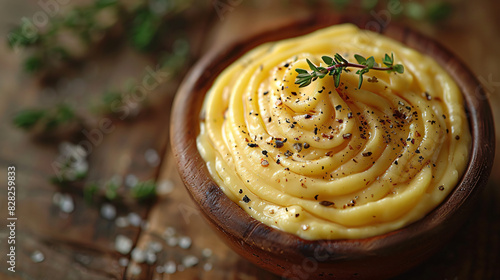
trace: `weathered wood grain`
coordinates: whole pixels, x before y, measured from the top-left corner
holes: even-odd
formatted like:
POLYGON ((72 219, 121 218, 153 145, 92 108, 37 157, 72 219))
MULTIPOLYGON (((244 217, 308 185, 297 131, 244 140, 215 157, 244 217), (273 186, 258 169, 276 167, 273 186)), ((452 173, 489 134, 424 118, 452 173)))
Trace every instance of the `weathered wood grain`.
MULTIPOLYGON (((118 259, 122 256, 115 251, 115 238, 119 233, 136 241, 141 229, 137 227, 118 228, 113 221, 105 220, 100 214, 100 202, 89 206, 82 197, 82 185, 78 184, 73 188, 59 188, 49 183, 49 177, 56 175, 52 165, 58 154, 56 141, 34 139, 11 125, 12 115, 22 107, 36 107, 47 102, 44 98, 54 98, 41 92, 40 84, 19 70, 21 55, 14 58, 4 60, 2 91, 3 97, 1 115, 2 136, 0 143, 3 151, 0 164, 2 172, 1 179, 6 182, 6 165, 15 164, 17 171, 17 243, 17 277, 24 279, 122 279, 126 268, 118 266, 118 259), (70 214, 63 213, 53 202, 53 195, 57 192, 69 193, 73 199, 75 208, 70 214), (29 257, 37 249, 45 255, 45 260, 37 265, 29 257), (18 71, 4 71, 10 66, 18 71), (22 91, 27 98, 20 98, 19 91, 22 91)), ((162 153, 166 147, 168 132, 161 128, 168 122, 170 101, 176 84, 164 84, 149 92, 151 105, 132 121, 127 119, 111 118, 111 129, 106 132, 101 132, 101 136, 94 135, 92 149, 88 157, 90 169, 86 181, 102 183, 116 175, 124 177, 129 174, 133 174, 140 180, 155 179, 159 171, 159 166, 152 166, 145 160, 145 150, 152 149, 162 153)), ((128 57, 123 63, 101 62, 91 62, 93 67, 82 71, 91 97, 100 93, 104 88, 113 84, 120 84, 129 76, 142 80, 144 67, 155 69, 156 65, 144 57, 131 54, 126 49, 119 57, 128 57)), ((117 206, 118 215, 125 215, 131 212, 135 212, 145 219, 150 205, 140 204, 128 199, 117 206)), ((104 117, 96 117, 88 116, 86 130, 91 131, 97 128, 104 117)), ((79 130, 75 143, 84 140, 91 141, 79 130)), ((1 266, 1 273, 11 277, 6 266, 1 266)), ((0 196, 2 201, 6 200, 7 192, 2 192, 0 196)), ((5 222, 6 211, 2 211, 0 215, 5 222)), ((6 233, 2 226, 2 241, 6 233)), ((10 54, 6 49, 2 54, 6 56, 10 54)), ((123 185, 120 192, 128 192, 123 185)), ((83 102, 89 102, 92 98, 88 98, 83 102)))

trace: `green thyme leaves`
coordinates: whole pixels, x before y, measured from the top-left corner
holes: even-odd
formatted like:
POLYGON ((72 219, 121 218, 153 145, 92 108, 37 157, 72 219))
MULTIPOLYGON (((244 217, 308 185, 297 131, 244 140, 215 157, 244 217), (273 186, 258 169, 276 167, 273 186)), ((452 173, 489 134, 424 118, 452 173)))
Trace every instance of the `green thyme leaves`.
POLYGON ((329 56, 322 56, 323 61, 327 67, 317 66, 308 59, 306 59, 307 62, 311 71, 298 68, 294 70, 298 73, 295 83, 299 85, 299 87, 306 87, 312 82, 319 78, 321 79, 328 75, 333 77, 335 87, 339 87, 340 83, 340 77, 343 71, 348 72, 347 67, 360 68, 356 73, 359 77, 358 89, 359 87, 360 89, 363 81, 363 75, 367 73, 371 70, 387 71, 388 73, 392 73, 392 72, 401 74, 404 73, 404 66, 401 64, 394 64, 394 56, 392 52, 390 56, 386 53, 381 62, 387 67, 380 67, 377 65, 373 56, 366 58, 358 54, 353 55, 358 63, 353 63, 349 62, 343 57, 340 54, 336 53, 333 58, 329 56))
POLYGON ((24 129, 28 130, 40 123, 42 124, 45 130, 49 130, 54 128, 64 123, 68 123, 73 121, 77 121, 78 118, 75 113, 73 108, 67 104, 60 104, 50 109, 26 109, 17 113, 13 119, 13 124, 18 127, 24 129))

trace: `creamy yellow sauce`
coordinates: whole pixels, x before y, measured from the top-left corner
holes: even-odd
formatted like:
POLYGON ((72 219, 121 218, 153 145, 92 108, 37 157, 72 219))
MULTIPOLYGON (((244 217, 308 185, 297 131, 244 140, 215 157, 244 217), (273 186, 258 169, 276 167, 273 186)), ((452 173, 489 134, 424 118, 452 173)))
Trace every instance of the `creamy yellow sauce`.
POLYGON ((403 227, 423 217, 442 202, 461 178, 468 162, 471 139, 460 90, 448 74, 432 59, 389 38, 346 24, 330 27, 304 36, 261 45, 249 52, 229 66, 216 80, 207 94, 203 109, 204 118, 197 141, 198 148, 213 178, 227 196, 254 218, 270 226, 306 239, 345 239, 364 238, 389 232, 403 227), (301 89, 294 84, 297 74, 295 68, 308 69, 305 58, 322 67, 321 56, 339 53, 350 61, 355 61, 354 54, 374 57, 379 65, 385 53, 394 53, 395 63, 404 64, 404 75, 371 70, 365 77, 361 89, 357 89, 358 81, 355 67, 351 72, 342 74, 340 87, 335 88, 332 77, 317 80, 301 89))

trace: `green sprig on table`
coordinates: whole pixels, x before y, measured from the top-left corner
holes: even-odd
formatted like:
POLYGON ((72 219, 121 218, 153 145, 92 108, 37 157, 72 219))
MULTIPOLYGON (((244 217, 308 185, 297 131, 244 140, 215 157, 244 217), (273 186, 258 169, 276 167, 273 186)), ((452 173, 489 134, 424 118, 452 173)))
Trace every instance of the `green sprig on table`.
POLYGON ((31 129, 39 124, 43 124, 43 130, 48 131, 54 129, 60 125, 79 120, 74 110, 70 105, 62 103, 55 106, 55 107, 47 109, 26 109, 17 113, 14 117, 13 120, 14 125, 20 128, 27 130, 31 129))
MULTIPOLYGON (((83 189, 83 195, 85 200, 88 204, 92 204, 96 201, 104 199, 108 201, 117 201, 124 198, 120 194, 121 183, 117 182, 112 179, 101 185, 95 182, 91 182, 86 184, 83 189)), ((136 182, 133 186, 128 189, 128 192, 122 192, 122 194, 127 194, 139 202, 143 202, 148 201, 154 199, 157 195, 156 191, 157 187, 156 183, 152 180, 145 181, 140 181, 136 182)))
POLYGON ((93 46, 97 44, 102 35, 110 30, 116 22, 104 22, 98 18, 105 12, 111 12, 119 15, 120 8, 117 0, 95 0, 92 4, 80 7, 76 7, 63 16, 58 16, 52 17, 45 28, 38 28, 29 18, 22 18, 20 25, 16 27, 8 34, 7 39, 8 45, 13 49, 30 49, 30 55, 26 57, 23 64, 25 72, 34 73, 44 70, 49 70, 56 68, 64 62, 70 62, 79 56, 72 53, 73 49, 72 46, 65 45, 63 38, 71 37, 74 41, 78 41, 81 46, 87 50, 93 49, 93 46))

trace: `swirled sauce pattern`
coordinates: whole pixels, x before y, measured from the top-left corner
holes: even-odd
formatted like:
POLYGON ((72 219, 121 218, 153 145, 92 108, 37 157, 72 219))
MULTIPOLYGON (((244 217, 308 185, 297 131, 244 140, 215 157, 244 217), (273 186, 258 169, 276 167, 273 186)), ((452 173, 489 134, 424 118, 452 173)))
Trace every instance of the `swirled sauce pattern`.
POLYGON ((307 239, 349 239, 370 237, 401 228, 423 217, 444 200, 460 179, 468 162, 471 139, 461 94, 455 82, 434 60, 389 38, 347 24, 327 28, 301 37, 261 45, 237 60, 219 76, 206 96, 200 133, 197 144, 211 174, 224 193, 254 218, 268 225, 307 239), (374 56, 378 64, 385 53, 394 53, 395 62, 405 65, 404 75, 370 70, 360 90, 355 70, 343 74, 340 87, 335 88, 332 77, 317 80, 305 88, 299 88, 294 84, 296 76, 295 68, 308 69, 306 57, 319 66, 323 55, 331 56, 337 52, 354 62, 354 54, 374 56))

